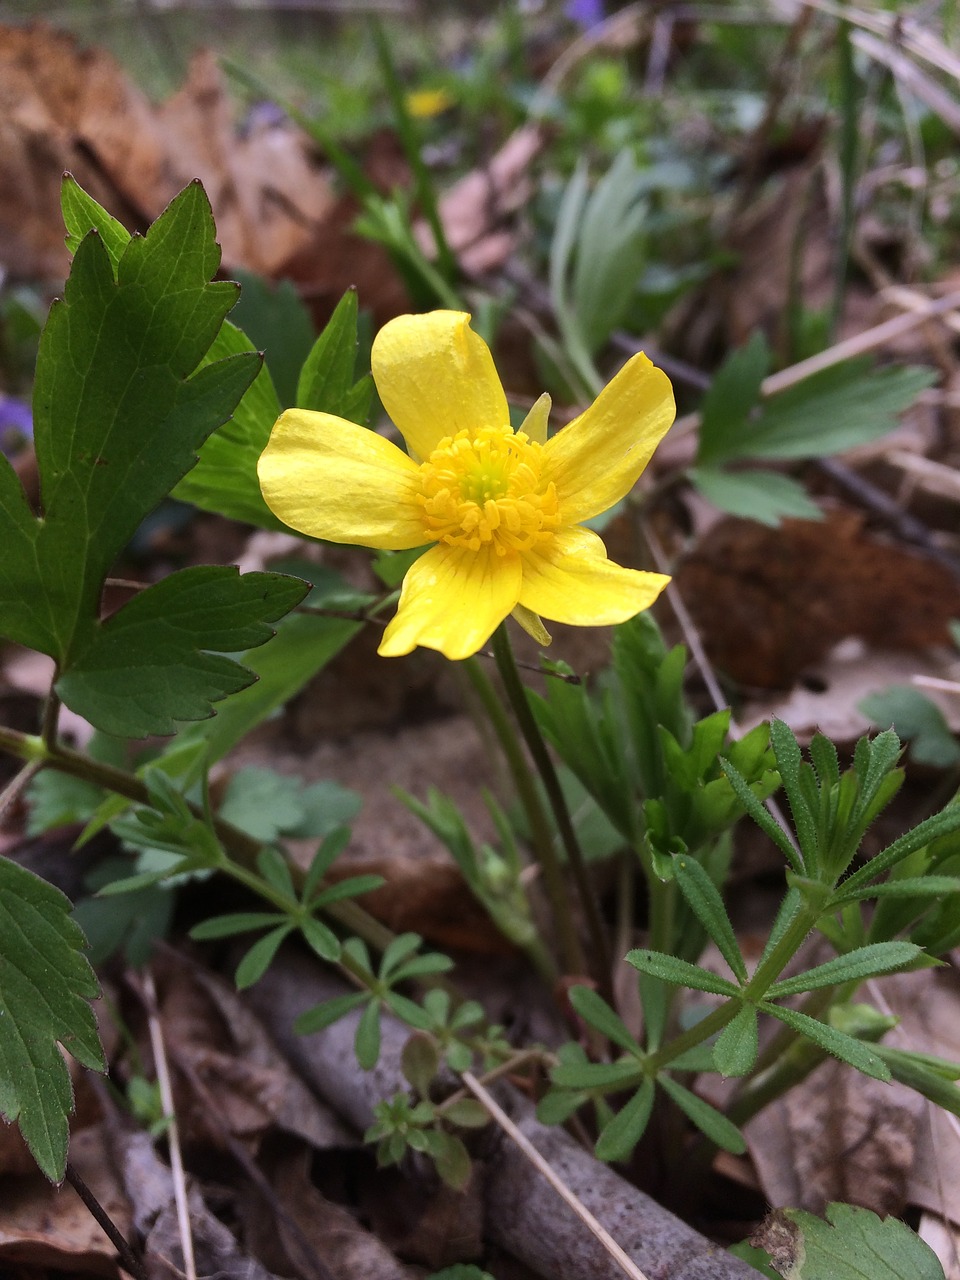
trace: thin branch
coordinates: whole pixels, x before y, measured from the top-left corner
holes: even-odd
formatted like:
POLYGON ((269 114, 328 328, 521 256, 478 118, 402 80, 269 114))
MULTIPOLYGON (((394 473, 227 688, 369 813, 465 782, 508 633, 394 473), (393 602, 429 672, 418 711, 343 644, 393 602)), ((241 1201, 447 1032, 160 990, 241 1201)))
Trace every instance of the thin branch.
POLYGON ((141 1261, 136 1255, 129 1243, 93 1193, 75 1167, 68 1160, 65 1170, 65 1179, 74 1189, 88 1210, 114 1246, 120 1256, 120 1266, 138 1280, 147 1280, 147 1273, 141 1261))
POLYGON ((516 1144, 531 1163, 557 1192, 598 1240, 625 1274, 633 1280, 650 1280, 646 1276, 596 1218, 558 1176, 541 1154, 506 1114, 487 1090, 469 1071, 462 1074, 464 1083, 499 1126, 516 1144))
POLYGON ((197 1280, 197 1275, 184 1170, 169 1067, 158 1010, 155 986, 151 970, 147 967, 142 978, 142 993, 147 1011, 149 1035, 163 1112, 168 1121, 167 1136, 177 1218, 184 1263, 184 1270, 187 1280, 197 1280))
POLYGON ((6 814, 33 778, 44 766, 44 762, 40 760, 32 760, 21 769, 0 793, 0 826, 6 814))

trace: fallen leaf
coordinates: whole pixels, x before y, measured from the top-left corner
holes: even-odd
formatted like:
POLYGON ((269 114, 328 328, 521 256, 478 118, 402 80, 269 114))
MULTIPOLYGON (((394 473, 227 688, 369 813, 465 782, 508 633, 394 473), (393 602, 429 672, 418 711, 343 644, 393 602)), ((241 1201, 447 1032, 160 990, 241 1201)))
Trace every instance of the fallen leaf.
POLYGON ((960 614, 960 584, 945 567, 866 532, 861 513, 839 509, 828 512, 822 522, 786 520, 778 530, 730 517, 715 525, 679 567, 674 580, 697 626, 712 663, 745 688, 788 688, 803 671, 823 660, 834 646, 851 635, 884 649, 913 651, 950 643, 948 622, 960 614))

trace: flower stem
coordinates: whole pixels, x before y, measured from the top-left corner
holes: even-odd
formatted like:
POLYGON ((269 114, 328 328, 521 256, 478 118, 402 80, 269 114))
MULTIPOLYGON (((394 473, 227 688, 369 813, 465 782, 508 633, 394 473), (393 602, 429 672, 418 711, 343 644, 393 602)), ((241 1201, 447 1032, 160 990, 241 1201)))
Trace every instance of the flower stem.
POLYGON ((532 846, 543 877, 543 881, 558 932, 558 942, 564 968, 570 973, 586 973, 586 960, 570 909, 563 873, 553 842, 553 834, 534 779, 512 724, 495 689, 475 658, 467 658, 462 665, 487 715, 502 750, 530 829, 532 846))
MULTIPOLYGON (((493 639, 494 654, 505 691, 545 789, 570 866, 585 915, 591 944, 591 974, 604 994, 610 996, 612 961, 596 895, 591 882, 556 771, 522 685, 505 623, 496 630, 493 639)), ((551 841, 550 848, 562 886, 562 872, 551 841)))

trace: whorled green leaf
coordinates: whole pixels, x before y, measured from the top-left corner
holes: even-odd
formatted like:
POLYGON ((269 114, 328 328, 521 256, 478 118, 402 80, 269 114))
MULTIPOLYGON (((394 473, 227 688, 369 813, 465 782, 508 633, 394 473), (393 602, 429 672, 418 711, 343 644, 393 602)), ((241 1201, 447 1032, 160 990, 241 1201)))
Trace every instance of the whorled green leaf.
POLYGON ((625 960, 640 971, 674 984, 734 998, 740 992, 736 985, 701 967, 668 954, 641 949, 634 949, 626 955, 625 960))
POLYGON ((595 1146, 595 1154, 599 1160, 608 1161, 626 1160, 645 1132, 651 1113, 656 1087, 651 1079, 645 1079, 633 1096, 604 1127, 595 1146))
POLYGON ((758 1016, 755 1006, 745 1004, 720 1034, 713 1048, 713 1059, 715 1067, 725 1077, 737 1077, 745 1075, 753 1066, 758 1054, 758 1016))
POLYGON ((767 990, 767 997, 777 999, 828 986, 851 981, 862 981, 903 967, 923 954, 920 946, 902 941, 891 941, 871 944, 834 958, 805 972, 776 983, 767 990))
POLYGON ((746 1144, 738 1128, 715 1108, 666 1074, 659 1074, 657 1082, 694 1124, 718 1146, 735 1154, 742 1154, 746 1149, 746 1144))
POLYGON ((763 1001, 759 1007, 775 1017, 828 1053, 867 1075, 885 1082, 891 1079, 890 1070, 873 1046, 837 1030, 833 1027, 799 1011, 763 1001))
POLYGON ((695 858, 679 856, 674 861, 674 875, 684 897, 706 931, 717 946, 738 981, 742 984, 746 983, 748 976, 743 958, 719 891, 707 872, 695 858))
POLYGON ((584 986, 572 986, 567 993, 572 1007, 592 1026, 613 1042, 630 1053, 638 1055, 642 1052, 640 1046, 628 1030, 619 1016, 601 996, 591 988, 584 986))
POLYGON ((70 917, 71 904, 59 890, 8 859, 0 859, 0 1112, 7 1121, 17 1121, 27 1145, 45 1175, 56 1182, 62 1179, 66 1164, 69 1114, 73 1104, 71 1081, 59 1045, 85 1066, 101 1071, 105 1063, 90 1002, 99 992, 99 985, 83 953, 84 937, 70 917))

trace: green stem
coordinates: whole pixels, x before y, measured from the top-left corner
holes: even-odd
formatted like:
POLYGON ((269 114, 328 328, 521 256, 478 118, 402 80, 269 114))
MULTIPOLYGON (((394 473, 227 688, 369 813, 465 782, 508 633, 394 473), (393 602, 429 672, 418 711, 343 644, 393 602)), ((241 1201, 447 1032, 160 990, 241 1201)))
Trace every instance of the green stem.
MULTIPOLYGON (((135 775, 62 746, 48 747, 41 738, 0 726, 0 750, 27 762, 27 768, 20 772, 14 782, 21 780, 20 785, 29 780, 24 776, 30 768, 34 774, 46 766, 92 783, 138 804, 151 805, 147 786, 135 775)), ((229 854, 220 869, 253 888, 260 896, 264 896, 263 883, 252 869, 263 844, 231 824, 215 816, 211 824, 218 839, 229 854)), ((380 951, 396 936, 355 902, 344 901, 323 907, 326 913, 380 951)), ((202 822, 206 817, 201 808, 188 802, 189 808, 202 822)), ((291 870, 296 884, 299 869, 292 865, 291 870)))
POLYGON ((493 686, 475 658, 468 658, 462 665, 485 711, 505 757, 516 791, 529 825, 533 850, 540 867, 558 934, 558 943, 565 969, 571 973, 586 973, 586 961, 570 910, 562 869, 554 847, 552 831, 532 774, 513 726, 493 686))
MULTIPOLYGON (((522 685, 506 627, 504 622, 496 631, 493 638, 494 654, 505 691, 545 789, 569 863, 585 915, 591 944, 591 972, 601 991, 610 996, 611 986, 612 958, 597 899, 554 766, 522 685)), ((562 885, 562 872, 556 862, 562 885)))
MULTIPOLYGON (((755 1001, 761 1000, 791 959, 815 924, 819 914, 817 910, 808 908, 799 912, 744 989, 744 996, 755 1001)), ((742 1007, 742 1000, 734 998, 714 1010, 686 1031, 671 1040, 648 1059, 648 1068, 654 1072, 659 1070, 690 1049, 695 1048, 728 1024, 742 1007)))

